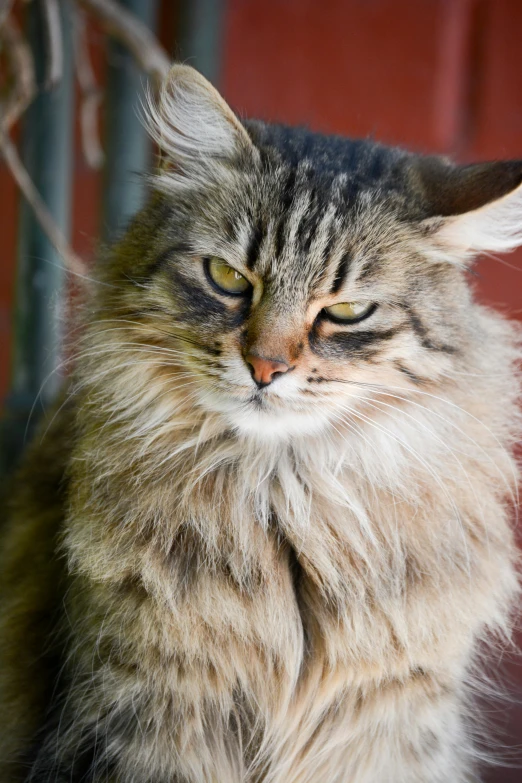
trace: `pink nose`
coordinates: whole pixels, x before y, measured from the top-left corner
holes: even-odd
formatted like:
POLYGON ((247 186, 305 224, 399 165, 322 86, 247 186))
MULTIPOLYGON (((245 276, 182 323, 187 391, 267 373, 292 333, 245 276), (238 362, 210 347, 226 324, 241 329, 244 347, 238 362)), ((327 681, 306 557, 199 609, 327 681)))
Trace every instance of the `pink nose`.
POLYGON ((247 354, 244 359, 251 367, 252 376, 255 381, 260 387, 268 385, 273 381, 275 377, 288 371, 290 367, 285 363, 280 361, 251 354, 247 354))

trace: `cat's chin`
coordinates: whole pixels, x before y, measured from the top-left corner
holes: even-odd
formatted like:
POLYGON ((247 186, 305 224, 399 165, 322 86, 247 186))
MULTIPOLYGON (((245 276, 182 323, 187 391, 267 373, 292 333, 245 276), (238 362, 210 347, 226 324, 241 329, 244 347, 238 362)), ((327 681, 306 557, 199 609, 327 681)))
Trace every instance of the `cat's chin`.
POLYGON ((268 402, 263 402, 253 399, 247 402, 224 398, 218 395, 210 397, 205 395, 204 406, 219 414, 226 420, 227 426, 233 429, 239 435, 265 442, 277 440, 283 441, 299 437, 304 437, 319 434, 327 429, 331 419, 330 413, 326 409, 310 411, 287 408, 276 408, 268 402))
POLYGON ((319 434, 328 427, 329 417, 323 413, 310 413, 302 411, 280 411, 257 409, 241 410, 228 415, 229 422, 239 434, 262 441, 285 440, 319 434))

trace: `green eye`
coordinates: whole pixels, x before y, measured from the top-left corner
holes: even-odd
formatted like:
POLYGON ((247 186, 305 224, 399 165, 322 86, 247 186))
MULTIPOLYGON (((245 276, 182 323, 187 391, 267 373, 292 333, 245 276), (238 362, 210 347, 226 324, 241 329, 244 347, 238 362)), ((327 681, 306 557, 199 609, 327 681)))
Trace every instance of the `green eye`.
POLYGON ((251 285, 247 279, 224 261, 216 257, 205 260, 205 266, 206 272, 211 282, 221 291, 228 294, 237 296, 245 294, 250 289, 251 285))
POLYGON ((335 321, 349 323, 357 322, 371 315, 377 307, 374 303, 354 302, 342 302, 323 309, 329 318, 335 321))

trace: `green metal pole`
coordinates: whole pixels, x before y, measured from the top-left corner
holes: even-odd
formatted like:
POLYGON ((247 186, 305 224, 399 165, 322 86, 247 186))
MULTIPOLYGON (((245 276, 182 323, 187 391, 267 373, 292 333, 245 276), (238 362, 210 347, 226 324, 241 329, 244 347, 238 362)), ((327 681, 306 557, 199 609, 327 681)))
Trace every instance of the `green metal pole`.
MULTIPOLYGON (((144 181, 141 175, 149 170, 151 145, 139 115, 141 110, 140 102, 143 98, 146 78, 137 66, 132 55, 115 40, 109 43, 107 86, 105 102, 105 137, 106 163, 104 171, 104 181, 102 215, 102 236, 106 242, 113 241, 122 233, 133 214, 141 207, 144 197, 144 181)), ((155 0, 120 0, 121 5, 130 11, 150 28, 155 29, 159 2, 155 0)))
MULTIPOLYGON (((65 290, 65 278, 62 260, 40 227, 30 206, 22 198, 19 215, 19 235, 14 306, 14 327, 11 388, 7 401, 0 460, 5 471, 16 461, 41 412, 54 398, 61 382, 61 374, 57 369, 60 363, 63 325, 62 318, 65 290)), ((54 219, 67 238, 70 230, 73 153, 74 72, 72 58, 72 21, 67 0, 62 0, 60 7, 63 37, 63 74, 59 85, 49 92, 43 89, 47 56, 41 4, 32 2, 27 9, 27 34, 34 53, 37 83, 40 91, 24 116, 21 143, 22 160, 54 219)))
POLYGON ((222 25, 224 14, 224 0, 185 0, 180 5, 178 47, 177 57, 183 62, 194 67, 215 85, 219 87, 221 58, 222 32, 222 25))
MULTIPOLYGON (((105 119, 106 135, 105 143, 106 159, 102 217, 102 236, 106 242, 111 242, 121 235, 133 214, 141 207, 145 193, 145 185, 141 174, 149 170, 151 146, 139 116, 140 102, 143 98, 145 78, 136 65, 132 56, 118 43, 114 41, 110 43, 105 119)), ((219 69, 221 50, 221 26, 224 0, 185 0, 179 3, 179 42, 177 55, 194 66, 215 83, 219 80, 219 69)), ((121 5, 131 11, 150 28, 155 30, 160 3, 156 0, 120 0, 121 5)))

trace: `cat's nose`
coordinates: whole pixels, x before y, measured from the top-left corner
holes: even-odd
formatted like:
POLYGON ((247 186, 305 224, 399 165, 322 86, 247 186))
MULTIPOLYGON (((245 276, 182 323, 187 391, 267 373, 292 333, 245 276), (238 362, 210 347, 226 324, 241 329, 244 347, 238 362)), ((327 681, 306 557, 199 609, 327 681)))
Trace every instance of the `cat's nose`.
POLYGON ((257 385, 261 388, 268 385, 278 376, 289 371, 289 365, 282 361, 250 353, 245 356, 245 361, 250 365, 252 376, 257 385))

